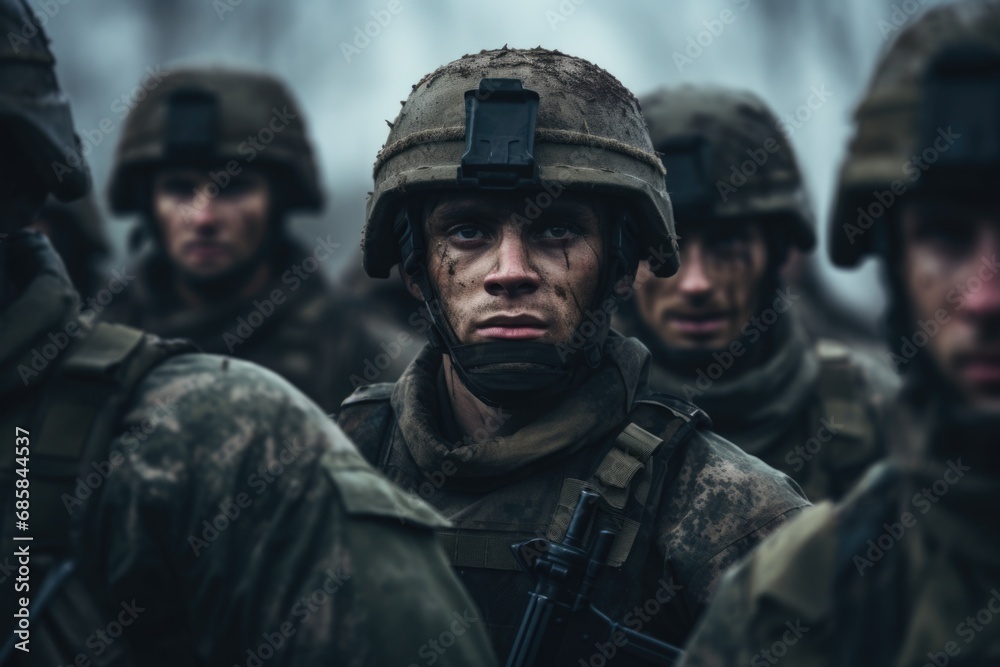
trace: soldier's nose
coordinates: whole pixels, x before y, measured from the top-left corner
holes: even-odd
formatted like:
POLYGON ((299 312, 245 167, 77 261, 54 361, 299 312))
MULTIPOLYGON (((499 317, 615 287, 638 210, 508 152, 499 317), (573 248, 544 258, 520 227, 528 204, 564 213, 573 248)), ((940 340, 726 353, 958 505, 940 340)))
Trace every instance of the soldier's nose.
POLYGON ((681 250, 680 267, 676 278, 680 292, 684 295, 690 297, 702 297, 708 294, 713 288, 713 284, 707 273, 706 260, 705 254, 701 245, 697 240, 692 240, 681 250))
POLYGON ((496 248, 497 258, 496 263, 485 279, 484 284, 486 291, 492 295, 498 296, 504 294, 511 296, 533 293, 540 285, 540 276, 531 264, 525 243, 519 234, 504 233, 496 248))

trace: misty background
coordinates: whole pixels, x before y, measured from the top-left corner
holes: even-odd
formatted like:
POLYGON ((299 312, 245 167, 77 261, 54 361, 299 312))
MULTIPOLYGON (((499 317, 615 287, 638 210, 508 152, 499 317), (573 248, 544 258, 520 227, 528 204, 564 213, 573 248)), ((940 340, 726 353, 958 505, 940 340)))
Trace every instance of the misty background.
MULTIPOLYGON (((316 236, 331 234, 341 254, 326 267, 333 276, 358 256, 366 192, 371 189, 371 166, 402 101, 422 75, 464 54, 504 46, 525 48, 539 45, 588 59, 611 72, 639 97, 664 84, 709 83, 748 88, 760 94, 781 117, 795 113, 817 89, 828 99, 788 125, 821 227, 821 244, 811 267, 833 299, 869 323, 877 320, 884 303, 873 262, 851 273, 834 269, 825 257, 826 225, 836 176, 850 132, 850 115, 863 92, 879 53, 913 14, 942 0, 507 0, 500 2, 409 0, 99 0, 28 0, 45 18, 62 85, 71 99, 77 131, 85 135, 98 203, 106 214, 107 181, 122 124, 121 116, 147 72, 182 64, 223 64, 267 71, 285 79, 301 105, 317 154, 328 206, 321 217, 295 217, 291 228, 311 246, 316 236), (114 123, 110 135, 97 129, 105 117, 114 123), (724 9, 732 13, 729 25, 718 21, 724 9)), ((106 217, 117 266, 124 261, 125 238, 134 219, 106 217)))

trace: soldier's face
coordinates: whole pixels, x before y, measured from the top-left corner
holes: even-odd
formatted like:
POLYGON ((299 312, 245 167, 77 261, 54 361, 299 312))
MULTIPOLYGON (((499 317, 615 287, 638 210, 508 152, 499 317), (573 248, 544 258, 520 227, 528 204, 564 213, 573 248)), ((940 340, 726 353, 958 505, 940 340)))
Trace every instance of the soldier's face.
POLYGON ((722 348, 739 339, 742 327, 756 314, 768 259, 767 244, 757 224, 715 222, 680 234, 680 269, 674 277, 658 278, 652 275, 643 261, 637 279, 636 304, 641 317, 666 345, 682 350, 708 350, 722 348))
POLYGON ((160 230, 167 253, 174 266, 189 277, 200 279, 210 279, 225 275, 260 257, 260 248, 266 237, 270 215, 271 195, 267 178, 259 171, 246 169, 232 179, 226 187, 220 188, 209 179, 207 170, 191 169, 165 169, 157 173, 153 181, 153 213, 160 230))
MULTIPOLYGON (((951 386, 943 391, 955 390, 974 407, 1000 412, 1000 282, 998 260, 1000 253, 1000 209, 995 202, 972 203, 967 201, 937 199, 905 203, 901 211, 902 263, 902 282, 910 298, 910 312, 914 317, 913 330, 905 336, 913 350, 925 347, 937 369, 951 386)), ((900 340, 892 352, 905 354, 908 350, 900 340)))
MULTIPOLYGON (((567 342, 595 298, 602 258, 602 211, 584 198, 563 194, 531 222, 525 216, 525 194, 515 195, 449 194, 436 201, 425 213, 429 275, 439 293, 446 316, 461 343, 509 340, 529 340, 552 343, 567 342)), ((412 285, 410 291, 419 294, 412 285)))

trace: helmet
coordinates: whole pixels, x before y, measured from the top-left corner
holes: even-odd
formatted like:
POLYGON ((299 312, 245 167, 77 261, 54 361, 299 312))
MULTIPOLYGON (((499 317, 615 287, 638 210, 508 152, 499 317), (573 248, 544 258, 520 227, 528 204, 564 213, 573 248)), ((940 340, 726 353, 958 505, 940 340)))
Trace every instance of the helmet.
POLYGON ((180 69, 167 72, 129 114, 117 148, 109 190, 111 209, 118 214, 141 211, 145 205, 143 194, 150 169, 164 164, 215 163, 234 160, 243 165, 265 165, 276 168, 286 176, 287 194, 284 201, 288 209, 319 210, 323 201, 315 162, 301 112, 285 85, 277 79, 266 74, 212 67, 180 69))
POLYGON ((89 172, 80 152, 80 142, 74 130, 69 104, 59 87, 54 70, 54 58, 48 46, 48 39, 41 27, 36 24, 31 11, 22 0, 0 0, 0 29, 6 37, 0 55, 0 120, 4 124, 6 137, 16 142, 21 156, 45 190, 66 201, 83 196, 90 187, 89 172))
POLYGON ((615 196, 629 202, 634 226, 630 231, 639 247, 655 249, 667 259, 661 263, 660 275, 672 275, 677 269, 676 245, 671 208, 663 181, 663 168, 653 149, 635 98, 615 77, 585 60, 541 48, 525 50, 504 48, 462 57, 424 77, 413 89, 393 123, 386 143, 379 152, 373 169, 374 189, 367 203, 367 219, 362 242, 365 269, 371 277, 386 278, 402 257, 394 222, 405 195, 433 190, 471 188, 536 188, 555 181, 568 191, 580 191, 615 196), (500 138, 505 139, 504 150, 480 150, 500 138), (517 145, 508 141, 517 136, 517 145))
POLYGON ((760 217, 785 227, 790 241, 803 250, 810 250, 815 244, 815 222, 793 148, 779 126, 778 119, 764 101, 752 92, 705 85, 684 85, 676 88, 661 88, 640 100, 655 149, 660 153, 667 171, 667 184, 676 216, 682 220, 703 221, 760 217))
POLYGON ((666 277, 677 271, 677 249, 670 203, 663 180, 664 168, 654 152, 636 99, 615 77, 587 61, 540 48, 523 50, 506 48, 465 56, 438 69, 416 84, 392 125, 387 142, 378 153, 374 167, 374 190, 367 203, 367 218, 362 245, 365 271, 372 277, 387 278, 396 263, 417 282, 433 320, 427 336, 436 348, 448 353, 463 384, 478 398, 490 406, 520 406, 568 391, 599 364, 610 325, 609 318, 572 348, 533 341, 510 341, 461 344, 445 317, 438 317, 434 289, 427 277, 421 241, 422 226, 410 220, 411 195, 438 190, 469 190, 574 191, 610 197, 624 204, 624 211, 605 232, 607 240, 602 282, 605 295, 611 294, 617 278, 635 271, 641 247, 661 258, 656 272, 666 277), (523 362, 517 371, 510 370, 510 362, 523 362))
POLYGON ((966 0, 931 9, 899 34, 877 67, 864 98, 854 113, 855 132, 840 172, 829 234, 831 260, 840 266, 854 266, 867 254, 875 252, 877 234, 867 232, 903 193, 928 187, 938 178, 965 173, 965 185, 981 182, 987 171, 995 177, 1000 168, 1000 42, 1000 8, 990 0, 966 0))

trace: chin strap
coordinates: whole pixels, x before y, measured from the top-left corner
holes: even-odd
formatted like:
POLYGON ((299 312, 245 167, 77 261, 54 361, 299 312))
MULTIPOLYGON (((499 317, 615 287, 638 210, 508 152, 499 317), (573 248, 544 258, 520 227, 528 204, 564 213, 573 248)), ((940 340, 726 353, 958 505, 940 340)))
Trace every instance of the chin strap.
MULTIPOLYGON (((418 286, 432 323, 427 335, 432 348, 449 355, 456 372, 463 383, 479 400, 492 407, 515 407, 531 405, 566 392, 581 381, 601 364, 604 343, 610 330, 611 313, 597 307, 587 314, 568 342, 556 344, 530 341, 506 341, 464 344, 459 341, 440 307, 440 298, 431 284, 424 263, 426 247, 421 227, 411 221, 420 219, 415 210, 403 206, 394 223, 394 229, 400 245, 403 271, 418 286)), ((622 230, 624 222, 605 238, 610 241, 613 261, 608 262, 599 285, 604 287, 599 304, 603 304, 613 292, 618 273, 630 267, 625 257, 630 254, 622 230)))

